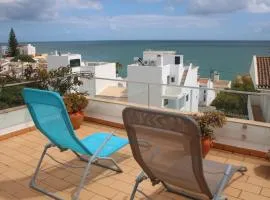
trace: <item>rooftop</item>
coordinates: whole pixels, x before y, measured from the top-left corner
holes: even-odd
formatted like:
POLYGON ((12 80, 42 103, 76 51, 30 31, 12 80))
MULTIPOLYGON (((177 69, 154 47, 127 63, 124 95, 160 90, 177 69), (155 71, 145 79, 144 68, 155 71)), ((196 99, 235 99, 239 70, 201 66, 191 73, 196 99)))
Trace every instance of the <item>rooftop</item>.
POLYGON ((146 53, 150 54, 148 53, 153 54, 176 54, 176 51, 172 51, 162 50, 146 50, 142 53, 146 53))
MULTIPOLYGON (((35 168, 44 146, 48 141, 38 131, 34 130, 18 136, 1 141, 0 152, 0 199, 49 199, 48 197, 29 188, 28 184, 35 168)), ((225 192, 229 200, 260 200, 270 200, 270 162, 250 156, 246 156, 213 149, 208 155, 207 159, 220 162, 246 166, 249 170, 244 176, 238 174, 234 176, 229 186, 226 188, 225 192)), ((124 200, 128 199, 136 177, 140 170, 140 168, 136 163, 132 156, 130 148, 131 147, 127 146, 113 156, 117 161, 124 171, 122 174, 116 174, 109 170, 94 166, 91 177, 89 177, 80 197, 86 200, 104 200, 108 199, 117 200, 124 200)), ((42 167, 42 173, 38 182, 40 184, 51 192, 55 192, 66 199, 70 199, 72 193, 79 182, 83 169, 79 168, 64 168, 47 157, 42 167)), ((153 199, 175 199, 184 200, 185 198, 165 191, 161 185, 153 187, 149 181, 144 181, 141 186, 141 190, 153 199)), ((84 137, 90 133, 103 131, 106 132, 114 132, 119 135, 127 137, 125 130, 93 123, 84 122, 83 126, 77 131, 78 137, 84 137)), ((54 155, 58 159, 68 164, 75 164, 84 166, 84 163, 78 160, 74 154, 70 151, 61 153, 56 149, 50 149, 49 153, 54 155)), ((146 199, 139 193, 137 193, 137 199, 146 199)))
POLYGON ((100 97, 106 99, 112 99, 116 100, 127 101, 127 88, 125 87, 111 86, 109 86, 105 88, 98 94, 95 96, 100 97))
POLYGON ((200 85, 207 85, 207 84, 209 80, 209 78, 199 78, 198 82, 199 82, 200 85))
POLYGON ((231 86, 231 81, 227 80, 215 80, 214 82, 213 80, 214 88, 222 89, 225 88, 230 88, 231 86))
POLYGON ((258 82, 258 88, 270 88, 270 56, 262 57, 258 57, 257 55, 257 64, 258 82))

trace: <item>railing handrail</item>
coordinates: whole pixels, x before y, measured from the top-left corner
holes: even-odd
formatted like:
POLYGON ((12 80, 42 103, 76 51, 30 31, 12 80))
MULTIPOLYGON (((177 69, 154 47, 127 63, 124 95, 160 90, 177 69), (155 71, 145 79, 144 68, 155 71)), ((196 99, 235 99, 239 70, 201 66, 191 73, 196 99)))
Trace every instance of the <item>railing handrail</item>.
POLYGON ((2 87, 6 88, 4 87, 11 87, 21 85, 26 85, 27 84, 39 82, 40 81, 35 81, 37 80, 33 81, 28 81, 18 82, 6 84, 2 86, 0 86, 0 88, 2 87))
MULTIPOLYGON (((139 81, 133 81, 122 79, 107 78, 99 77, 94 77, 91 79, 99 80, 103 80, 121 82, 128 83, 143 84, 151 86, 152 85, 160 86, 173 87, 190 89, 205 90, 209 91, 222 92, 238 94, 250 95, 263 96, 263 95, 270 96, 270 91, 269 89, 269 93, 264 91, 265 92, 254 92, 240 91, 228 89, 222 89, 214 88, 202 87, 204 88, 189 86, 171 85, 169 84, 155 83, 139 81)), ((11 83, 3 85, 2 87, 10 87, 15 86, 28 84, 38 82, 40 81, 35 80, 33 81, 24 81, 15 83, 11 83)), ((83 75, 85 74, 89 74, 88 72, 85 72, 81 73, 74 73, 83 75)))
POLYGON ((146 85, 149 84, 150 86, 153 85, 174 87, 183 88, 192 89, 196 89, 201 90, 199 89, 210 91, 224 92, 231 93, 242 94, 251 95, 255 95, 259 96, 264 95, 270 96, 270 90, 269 93, 254 92, 240 91, 228 89, 209 88, 207 87, 202 88, 198 87, 186 86, 174 85, 158 83, 154 83, 138 81, 133 81, 122 79, 105 78, 99 77, 93 77, 93 79, 100 80, 104 80, 113 81, 129 83, 146 84, 146 85))

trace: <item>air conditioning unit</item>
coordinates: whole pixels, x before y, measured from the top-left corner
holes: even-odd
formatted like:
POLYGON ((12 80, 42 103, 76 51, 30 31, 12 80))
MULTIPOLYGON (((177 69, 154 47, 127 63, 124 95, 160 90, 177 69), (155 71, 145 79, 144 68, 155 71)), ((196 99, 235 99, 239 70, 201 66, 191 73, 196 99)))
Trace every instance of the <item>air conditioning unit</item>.
POLYGON ((157 65, 156 64, 156 63, 153 59, 151 62, 150 60, 150 65, 153 66, 157 65))
POLYGON ((144 61, 143 62, 144 65, 149 65, 149 61, 146 60, 144 61))

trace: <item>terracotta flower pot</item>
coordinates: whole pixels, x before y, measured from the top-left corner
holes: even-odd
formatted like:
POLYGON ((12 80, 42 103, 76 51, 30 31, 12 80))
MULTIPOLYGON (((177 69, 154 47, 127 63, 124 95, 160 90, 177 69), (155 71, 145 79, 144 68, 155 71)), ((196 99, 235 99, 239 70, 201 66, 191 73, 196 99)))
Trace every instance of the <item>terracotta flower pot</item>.
POLYGON ((74 129, 77 130, 75 129, 79 129, 83 121, 84 117, 84 113, 82 112, 78 112, 76 113, 69 113, 70 119, 74 129))
POLYGON ((206 156, 210 150, 210 149, 212 146, 212 142, 211 138, 207 137, 203 138, 201 140, 202 151, 203 157, 207 157, 206 156))

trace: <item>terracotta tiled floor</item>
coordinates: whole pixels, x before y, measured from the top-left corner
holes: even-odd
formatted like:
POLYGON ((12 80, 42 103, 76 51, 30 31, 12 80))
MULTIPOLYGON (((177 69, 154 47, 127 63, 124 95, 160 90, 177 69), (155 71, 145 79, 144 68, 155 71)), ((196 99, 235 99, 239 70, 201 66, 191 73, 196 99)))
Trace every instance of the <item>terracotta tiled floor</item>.
MULTIPOLYGON (((49 198, 33 190, 28 187, 29 181, 43 149, 44 144, 48 141, 37 131, 33 131, 26 134, 8 139, 0 142, 0 199, 49 199, 49 198)), ((206 158, 224 163, 229 163, 239 165, 243 165, 248 168, 248 172, 243 176, 239 174, 235 175, 231 183, 225 192, 229 199, 234 200, 238 199, 247 200, 270 200, 270 162, 252 157, 243 156, 215 150, 212 150, 206 158)), ((130 147, 128 146, 113 156, 125 172, 120 174, 94 166, 92 172, 80 197, 85 200, 92 199, 100 200, 104 199, 123 200, 129 199, 134 180, 140 169, 132 157, 130 147)), ((78 183, 83 169, 79 168, 65 168, 54 162, 47 157, 42 167, 42 172, 39 177, 38 183, 50 191, 58 194, 65 199, 70 199, 72 194, 78 183)), ((147 181, 142 184, 141 189, 153 199, 186 199, 180 196, 166 192, 161 186, 152 187, 151 183, 147 181)), ((126 136, 125 131, 91 123, 84 123, 78 133, 79 137, 85 136, 90 133, 100 131, 113 131, 119 135, 126 136)), ((77 159, 72 152, 67 152, 61 153, 56 149, 52 149, 48 152, 68 164, 85 165, 77 159)), ((145 199, 142 195, 138 194, 137 199, 145 199)))

